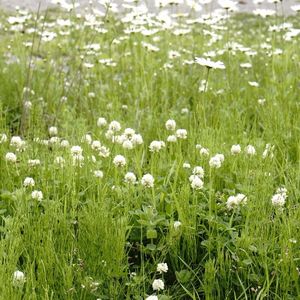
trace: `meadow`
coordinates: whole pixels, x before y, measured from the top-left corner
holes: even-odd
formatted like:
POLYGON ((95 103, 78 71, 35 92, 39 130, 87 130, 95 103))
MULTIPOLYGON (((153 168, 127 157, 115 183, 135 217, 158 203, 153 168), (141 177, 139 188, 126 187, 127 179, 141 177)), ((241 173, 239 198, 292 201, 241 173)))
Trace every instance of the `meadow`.
MULTIPOLYGON (((253 299, 288 300, 300 298, 300 45, 300 15, 282 15, 279 2, 274 4, 274 10, 258 10, 248 14, 233 13, 233 1, 221 1, 224 6, 211 11, 204 0, 198 2, 188 1, 190 10, 181 12, 175 1, 163 1, 154 13, 135 0, 124 2, 120 12, 114 3, 101 1, 104 10, 95 9, 92 5, 84 11, 79 11, 65 1, 59 1, 62 7, 33 13, 21 9, 13 13, 2 12, 0 20, 0 299, 12 300, 23 299, 102 299, 168 300, 201 299, 253 299)), ((299 4, 293 10, 300 11, 299 4)))

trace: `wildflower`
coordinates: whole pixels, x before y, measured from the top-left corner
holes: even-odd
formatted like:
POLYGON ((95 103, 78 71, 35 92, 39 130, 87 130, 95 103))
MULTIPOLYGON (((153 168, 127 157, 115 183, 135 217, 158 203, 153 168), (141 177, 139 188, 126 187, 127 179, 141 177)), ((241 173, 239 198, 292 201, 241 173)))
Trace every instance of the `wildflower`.
POLYGON ((135 134, 135 130, 131 128, 127 128, 124 130, 124 134, 126 138, 133 138, 131 137, 135 134))
POLYGON ((53 126, 49 128, 48 131, 50 136, 56 136, 58 134, 58 130, 57 127, 53 126))
POLYGON ((129 150, 133 149, 133 147, 134 147, 132 142, 129 140, 125 140, 122 145, 123 148, 129 150))
POLYGON ((91 145, 91 148, 94 150, 99 150, 101 147, 101 142, 97 140, 94 140, 91 145))
POLYGON ((222 164, 222 162, 221 157, 217 155, 216 155, 209 160, 209 164, 211 168, 220 168, 222 164))
POLYGON ((154 179, 152 175, 150 174, 145 174, 142 178, 141 180, 141 184, 145 187, 149 188, 153 188, 154 186, 154 179))
POLYGON ((249 145, 245 148, 246 155, 247 154, 251 156, 255 155, 256 153, 256 151, 254 147, 255 146, 249 145))
POLYGON ((177 131, 176 129, 176 134, 177 138, 182 139, 186 139, 187 137, 187 130, 185 129, 178 129, 177 131))
POLYGON ((84 160, 84 156, 81 154, 75 154, 73 155, 72 156, 73 162, 73 166, 77 166, 82 167, 84 160))
POLYGON ((94 177, 101 179, 103 178, 103 172, 100 170, 95 170, 94 173, 94 177))
POLYGON ((176 127, 176 123, 175 120, 170 119, 166 122, 165 126, 167 130, 174 131, 176 127))
POLYGON ((209 150, 206 148, 201 148, 199 152, 201 156, 209 156, 209 150))
POLYGON ((35 190, 31 193, 31 195, 32 199, 39 200, 37 201, 42 201, 43 199, 43 193, 41 191, 35 190))
POLYGON ((15 163, 17 161, 17 157, 14 153, 10 152, 8 152, 5 157, 5 160, 9 162, 15 163))
POLYGON ((194 175, 194 177, 191 183, 191 187, 196 190, 202 189, 204 184, 202 180, 197 176, 194 175))
POLYGON ((274 206, 278 206, 280 207, 284 206, 284 205, 286 201, 286 196, 283 194, 276 194, 272 196, 271 201, 274 206))
POLYGON ((181 110, 181 114, 188 114, 189 113, 189 109, 187 108, 182 108, 181 110))
POLYGON ((125 182, 131 184, 135 184, 137 179, 136 178, 135 174, 133 172, 130 172, 126 173, 124 180, 125 182))
POLYGON ((92 142, 92 136, 90 134, 86 134, 82 137, 81 141, 84 142, 88 143, 86 144, 91 144, 92 142))
POLYGON ((40 165, 41 163, 39 159, 29 159, 28 161, 28 165, 31 167, 35 167, 40 165))
POLYGON ((99 156, 104 157, 102 158, 106 158, 109 157, 110 153, 110 151, 107 147, 103 146, 101 146, 99 150, 99 156))
POLYGON ((238 143, 237 145, 232 145, 231 149, 231 153, 232 155, 236 155, 240 153, 241 151, 241 147, 238 143))
POLYGON ((235 196, 230 196, 227 200, 226 204, 228 209, 230 210, 234 208, 236 206, 240 205, 241 203, 246 204, 247 202, 247 197, 243 194, 240 193, 235 196))
POLYGON ((198 166, 194 167, 194 168, 192 172, 193 174, 198 176, 199 178, 203 178, 204 176, 204 170, 201 166, 198 166))
POLYGON ((25 148, 26 142, 21 139, 22 138, 18 136, 14 136, 11 138, 10 145, 14 147, 15 147, 17 151, 21 151, 25 148))
POLYGON ((175 221, 173 225, 174 229, 177 230, 181 227, 182 223, 179 221, 175 221))
POLYGON ((139 145, 143 144, 143 139, 141 135, 139 134, 135 134, 133 135, 131 140, 134 145, 139 145))
POLYGON ((161 273, 159 274, 166 273, 168 271, 168 267, 167 263, 159 263, 157 266, 157 272, 161 273))
POLYGON ((97 124, 98 127, 103 127, 107 125, 107 122, 105 118, 101 117, 99 119, 98 117, 97 124))
POLYGON ((211 59, 199 58, 201 57, 196 57, 195 60, 196 63, 200 65, 208 68, 209 69, 225 69, 225 66, 223 62, 219 61, 215 62, 210 60, 211 59))
POLYGON ((254 81, 249 81, 248 84, 253 87, 259 87, 259 83, 254 81))
POLYGON ((69 142, 66 140, 62 140, 60 144, 61 146, 61 147, 65 148, 69 147, 69 142))
POLYGON ((112 132, 117 132, 121 130, 121 126, 119 122, 115 121, 112 121, 109 125, 109 130, 114 131, 112 132))
POLYGON ((124 156, 120 155, 116 155, 114 159, 113 160, 114 165, 118 167, 124 167, 126 164, 126 160, 124 156))
POLYGON ((167 142, 171 143, 175 143, 177 141, 177 137, 174 135, 169 135, 167 138, 167 142))
POLYGON ((183 167, 184 169, 188 169, 192 167, 191 166, 189 163, 185 162, 184 164, 183 162, 183 167))
POLYGON ((152 287, 154 291, 157 290, 157 291, 164 290, 164 282, 160 279, 155 279, 152 284, 152 287))
POLYGON ((166 144, 162 141, 152 141, 150 144, 149 148, 150 152, 159 152, 165 145, 166 144))
POLYGON ((155 295, 151 295, 149 296, 144 300, 158 300, 158 297, 155 295))
POLYGON ((25 284, 26 279, 25 274, 21 271, 18 270, 13 273, 13 284, 18 287, 23 286, 24 282, 25 284))
POLYGON ((72 146, 70 150, 72 155, 81 155, 83 150, 82 149, 80 146, 72 146))
POLYGON ((24 187, 34 187, 35 183, 34 179, 30 177, 26 177, 23 183, 24 187))

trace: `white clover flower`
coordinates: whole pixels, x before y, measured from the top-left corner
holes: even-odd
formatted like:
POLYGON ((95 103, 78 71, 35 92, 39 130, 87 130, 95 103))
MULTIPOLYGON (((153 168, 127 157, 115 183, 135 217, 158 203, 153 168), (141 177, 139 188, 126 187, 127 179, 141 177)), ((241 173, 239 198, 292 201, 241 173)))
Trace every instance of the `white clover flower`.
POLYGON ((34 190, 31 194, 32 199, 40 201, 44 200, 43 199, 43 195, 42 191, 34 190))
POLYGON ((150 144, 149 148, 150 152, 159 152, 165 145, 166 144, 162 141, 152 141, 150 144))
POLYGON ((176 128, 176 121, 172 119, 170 119, 166 121, 165 125, 166 129, 170 131, 174 131, 176 128))
POLYGON ((129 140, 125 140, 122 145, 123 148, 127 150, 130 150, 134 148, 134 147, 133 143, 129 140))
POLYGON ((26 279, 25 274, 21 271, 18 270, 13 273, 13 284, 18 287, 24 286, 22 285, 25 283, 26 279))
POLYGON ((55 136, 54 136, 50 138, 49 143, 53 145, 56 144, 58 144, 60 142, 60 138, 55 136))
POLYGON ((126 160, 124 156, 120 155, 116 155, 113 160, 114 165, 118 167, 124 167, 126 164, 126 160))
POLYGON ((177 141, 177 137, 174 135, 169 135, 167 138, 167 142, 171 143, 175 143, 177 141))
POLYGON ((131 141, 132 141, 134 145, 139 145, 143 144, 143 139, 141 135, 139 134, 134 134, 132 137, 131 141))
POLYGON ((5 143, 8 139, 6 134, 4 133, 2 134, 0 134, 0 144, 5 143))
POLYGON ((62 140, 60 144, 62 146, 60 147, 67 148, 68 148, 70 144, 69 145, 69 141, 65 140, 62 140))
POLYGON ((124 179, 125 182, 131 184, 135 184, 137 179, 134 173, 132 172, 127 172, 124 179))
POLYGON ((10 152, 9 152, 5 155, 5 159, 8 163, 9 162, 15 163, 17 161, 17 157, 14 153, 10 152))
POLYGON ((241 204, 246 204, 247 202, 247 197, 243 194, 240 193, 235 196, 232 196, 228 197, 226 204, 228 209, 230 210, 237 206, 241 204))
POLYGON ((25 101, 23 105, 25 106, 23 107, 27 110, 30 110, 32 107, 32 102, 30 101, 25 101))
POLYGON ((287 189, 284 187, 279 187, 276 191, 276 193, 284 195, 287 195, 287 189))
POLYGON ((174 229, 177 230, 181 227, 182 223, 179 221, 175 221, 173 225, 174 229))
POLYGON ((82 155, 82 153, 83 151, 81 147, 77 145, 78 146, 72 146, 70 150, 72 155, 74 156, 75 155, 82 155))
POLYGON ((164 290, 164 282, 160 279, 155 279, 152 284, 152 287, 154 291, 157 290, 157 291, 164 290))
POLYGON ((252 156, 256 154, 256 151, 254 146, 250 145, 248 145, 247 147, 246 145, 245 152, 246 154, 252 156))
POLYGON ((197 176, 195 175, 193 175, 191 176, 195 176, 192 181, 191 183, 191 187, 196 190, 202 189, 204 184, 202 180, 197 176))
POLYGON ((51 126, 48 130, 50 136, 56 136, 58 134, 58 130, 57 127, 53 126, 51 126))
POLYGON ((286 195, 282 194, 276 194, 272 196, 271 201, 274 206, 276 206, 283 207, 286 201, 286 195))
POLYGON ((260 105, 264 105, 266 103, 266 99, 258 99, 258 104, 260 105))
POLYGON ((90 134, 86 134, 82 137, 81 141, 87 143, 87 144, 91 144, 92 142, 92 136, 90 134))
POLYGON ((182 139, 186 139, 187 137, 187 130, 185 129, 178 129, 177 131, 176 129, 176 134, 177 138, 182 139))
POLYGON ((135 130, 131 128, 126 128, 124 131, 124 136, 125 134, 126 138, 133 138, 131 137, 135 134, 135 130))
POLYGON ((236 155, 240 153, 241 153, 241 147, 238 143, 237 145, 232 145, 231 149, 231 153, 232 155, 236 155))
POLYGON ((198 166, 194 167, 194 168, 192 172, 193 174, 198 176, 199 178, 203 178, 204 176, 204 170, 201 166, 198 166))
POLYGON ((158 263, 157 268, 157 272, 161 273, 159 274, 166 273, 168 271, 168 267, 167 263, 158 263))
POLYGON ((149 188, 153 188, 154 186, 154 179, 152 175, 150 174, 145 174, 142 178, 141 180, 141 184, 145 187, 149 188))
POLYGON ((26 187, 34 187, 35 183, 34 179, 30 177, 26 177, 23 183, 23 186, 26 187))
POLYGON ((28 165, 31 167, 35 167, 40 165, 41 163, 39 159, 29 159, 28 161, 28 165))
POLYGON ((151 295, 149 296, 144 300, 158 300, 158 297, 155 295, 151 295))
POLYGON ((224 155, 223 154, 219 154, 219 153, 214 156, 217 157, 220 159, 221 163, 223 163, 225 159, 224 155))
POLYGON ((209 159, 209 164, 211 168, 216 168, 216 169, 221 167, 222 163, 222 162, 219 156, 213 156, 215 157, 211 157, 210 161, 209 159))
POLYGON ((99 156, 105 158, 109 157, 110 153, 110 151, 107 147, 103 146, 101 146, 99 150, 99 156))
POLYGON ((96 96, 94 92, 89 92, 88 95, 89 98, 95 98, 95 96, 96 96))
POLYGON ((102 179, 104 175, 102 171, 100 170, 96 170, 92 173, 94 173, 94 177, 101 179, 102 179))
POLYGON ((121 130, 121 126, 119 122, 115 121, 112 121, 109 125, 109 130, 114 131, 112 132, 117 132, 121 130))
POLYGON ((238 205, 236 196, 230 196, 227 200, 226 204, 228 209, 230 210, 234 208, 234 207, 238 205))
POLYGON ((187 162, 183 163, 183 168, 186 169, 190 169, 191 167, 192 166, 188 163, 187 162))
POLYGON ((127 138, 124 134, 120 135, 117 135, 112 137, 113 144, 114 143, 116 143, 122 145, 124 142, 125 140, 126 142, 127 138))
POLYGON ((107 125, 107 120, 105 118, 101 117, 99 119, 98 117, 97 124, 98 127, 103 127, 107 125))
POLYGON ((181 114, 188 114, 189 113, 189 109, 187 108, 182 108, 181 110, 181 114))
POLYGON ((94 140, 91 145, 91 148, 94 150, 99 150, 101 147, 101 142, 97 140, 94 140))
POLYGON ((111 140, 112 140, 114 135, 114 131, 110 130, 107 130, 105 133, 105 135, 106 139, 111 140))
POLYGON ((10 146, 12 146, 16 148, 21 148, 23 144, 23 139, 22 141, 21 137, 17 136, 13 136, 11 139, 10 144, 10 146))
POLYGON ((201 156, 209 156, 209 150, 206 148, 201 148, 199 152, 201 156))

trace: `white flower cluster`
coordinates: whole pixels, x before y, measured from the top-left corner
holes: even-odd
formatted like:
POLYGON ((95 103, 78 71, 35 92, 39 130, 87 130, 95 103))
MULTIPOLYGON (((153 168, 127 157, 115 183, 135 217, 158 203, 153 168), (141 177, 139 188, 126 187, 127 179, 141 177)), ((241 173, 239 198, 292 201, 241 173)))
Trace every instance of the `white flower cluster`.
POLYGON ((193 168, 192 174, 189 178, 189 179, 192 189, 199 190, 203 188, 204 184, 203 180, 204 176, 204 171, 202 167, 198 166, 197 166, 193 168))
POLYGON ((281 187, 276 190, 276 194, 273 195, 271 199, 272 204, 275 206, 279 207, 283 207, 285 204, 287 197, 287 189, 283 187, 281 187))
POLYGON ((223 154, 216 154, 215 156, 211 157, 210 161, 209 159, 209 164, 211 168, 216 168, 216 169, 221 167, 223 162, 224 162, 225 158, 223 154))
POLYGON ((151 142, 149 147, 149 151, 152 152, 159 152, 161 149, 165 147, 165 143, 162 141, 157 141, 155 140, 151 142))
POLYGON ((239 206, 240 204, 244 204, 243 205, 247 203, 247 197, 243 194, 240 193, 234 196, 230 196, 227 200, 226 204, 228 209, 230 210, 234 208, 235 207, 239 206))

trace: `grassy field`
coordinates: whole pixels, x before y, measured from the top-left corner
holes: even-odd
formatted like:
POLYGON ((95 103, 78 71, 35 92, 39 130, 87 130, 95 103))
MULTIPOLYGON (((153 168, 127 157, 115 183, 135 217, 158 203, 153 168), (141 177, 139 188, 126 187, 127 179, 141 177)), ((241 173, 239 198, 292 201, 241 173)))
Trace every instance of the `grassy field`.
POLYGON ((0 71, 0 299, 136 299, 160 300, 175 299, 299 299, 300 293, 300 73, 300 17, 233 15, 227 10, 212 13, 200 18, 192 10, 185 15, 172 8, 172 14, 160 11, 152 15, 138 5, 130 4, 121 15, 116 15, 110 7, 101 15, 92 10, 80 15, 72 11, 55 10, 34 14, 20 11, 13 15, 3 13, 1 18, 0 71))

